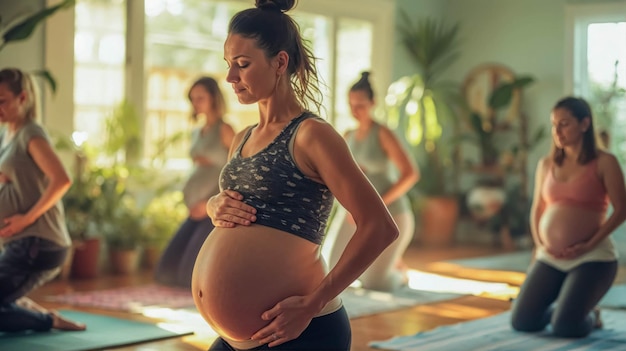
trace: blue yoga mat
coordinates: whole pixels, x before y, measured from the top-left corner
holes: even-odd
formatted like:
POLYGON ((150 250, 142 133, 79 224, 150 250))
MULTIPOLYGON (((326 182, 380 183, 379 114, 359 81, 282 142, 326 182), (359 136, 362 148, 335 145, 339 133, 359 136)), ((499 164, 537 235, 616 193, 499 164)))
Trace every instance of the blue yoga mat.
POLYGON ((474 351, 525 351, 530 350, 553 351, 583 350, 594 351, 622 351, 626 349, 626 311, 602 310, 602 317, 605 328, 593 331, 588 337, 576 339, 557 338, 550 335, 548 331, 536 333, 523 333, 512 330, 510 326, 510 312, 506 312, 490 317, 442 327, 408 336, 397 337, 384 341, 377 341, 369 343, 370 347, 388 350, 407 351, 411 350, 428 351, 453 350, 474 351))
POLYGON ((622 309, 626 309, 626 285, 614 285, 603 298, 598 304, 603 308, 622 309))
POLYGON ((152 341, 192 334, 192 332, 175 332, 162 329, 155 324, 133 321, 77 311, 64 310, 59 312, 64 316, 73 320, 85 323, 87 327, 87 331, 62 331, 11 333, 0 333, 0 350, 5 351, 80 351, 106 349, 137 343, 152 341))

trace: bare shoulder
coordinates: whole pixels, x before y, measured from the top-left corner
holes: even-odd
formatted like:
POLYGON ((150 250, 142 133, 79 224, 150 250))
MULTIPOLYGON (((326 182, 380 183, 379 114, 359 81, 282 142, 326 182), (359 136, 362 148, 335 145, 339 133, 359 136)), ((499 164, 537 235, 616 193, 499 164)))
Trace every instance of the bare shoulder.
POLYGON ((331 141, 337 138, 343 139, 341 136, 330 123, 320 118, 308 118, 302 122, 297 133, 297 141, 310 145, 310 143, 316 143, 320 141, 331 141))
POLYGON ((599 149, 597 158, 598 166, 601 172, 612 170, 620 167, 619 163, 615 155, 606 151, 600 150, 599 149))
POLYGON ((220 131, 223 133, 230 133, 234 134, 234 130, 232 126, 228 123, 227 122, 223 122, 221 125, 221 127, 220 131))
POLYGON ((544 156, 540 158, 537 164, 537 170, 543 172, 552 166, 553 160, 551 156, 552 155, 544 155, 544 156))

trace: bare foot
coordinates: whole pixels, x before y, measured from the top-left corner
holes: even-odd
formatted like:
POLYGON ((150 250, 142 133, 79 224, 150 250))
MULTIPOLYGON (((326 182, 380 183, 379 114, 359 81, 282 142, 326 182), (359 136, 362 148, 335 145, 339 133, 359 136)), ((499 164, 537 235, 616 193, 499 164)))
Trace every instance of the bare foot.
POLYGON ((51 314, 53 318, 53 324, 52 328, 61 330, 70 331, 82 331, 86 329, 86 325, 79 322, 75 322, 66 318, 55 312, 52 312, 51 314))
POLYGON ((601 317, 600 309, 597 307, 593 309, 593 312, 595 317, 595 321, 594 328, 597 329, 602 329, 603 327, 603 323, 601 317))

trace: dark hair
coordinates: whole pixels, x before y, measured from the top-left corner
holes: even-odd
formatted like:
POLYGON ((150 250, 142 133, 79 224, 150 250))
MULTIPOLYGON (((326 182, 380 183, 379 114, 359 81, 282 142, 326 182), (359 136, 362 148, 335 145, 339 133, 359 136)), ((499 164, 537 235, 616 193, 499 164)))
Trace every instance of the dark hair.
MULTIPOLYGON (((192 85, 189 90, 188 95, 189 100, 191 101, 191 91, 194 87, 198 86, 202 86, 207 92, 211 97, 211 105, 210 107, 215 114, 221 118, 223 117, 226 111, 226 102, 221 90, 216 80, 212 78, 207 76, 203 76, 196 80, 192 85)), ((197 116, 194 112, 193 117, 194 121, 197 120, 197 116)))
POLYGON ((16 96, 26 91, 25 119, 31 121, 37 120, 37 97, 36 90, 30 75, 17 68, 6 68, 1 70, 0 71, 0 84, 5 84, 12 93, 16 96))
POLYGON ((229 24, 228 33, 240 35, 244 37, 256 40, 257 46, 265 52, 266 57, 271 58, 275 56, 281 51, 285 51, 289 57, 287 73, 295 93, 300 103, 307 107, 309 102, 313 102, 319 111, 321 104, 322 94, 318 86, 319 80, 315 64, 315 58, 310 50, 305 46, 297 24, 286 12, 295 6, 297 0, 256 0, 256 8, 252 8, 241 11, 234 15, 229 24))
MULTIPOLYGON (((593 125, 592 111, 588 103, 583 98, 569 97, 565 97, 557 102, 553 109, 553 111, 557 109, 566 109, 580 124, 585 118, 589 118, 589 126, 583 134, 582 149, 577 161, 581 164, 585 164, 596 158, 598 152, 593 125)), ((565 153, 563 149, 556 146, 553 140, 552 154, 553 160, 557 165, 561 165, 565 157, 565 153)))
POLYGON ((350 89, 350 92, 361 91, 365 92, 369 99, 369 100, 373 101, 374 99, 374 93, 373 89, 369 80, 370 72, 365 71, 361 73, 361 78, 355 83, 354 83, 350 89))

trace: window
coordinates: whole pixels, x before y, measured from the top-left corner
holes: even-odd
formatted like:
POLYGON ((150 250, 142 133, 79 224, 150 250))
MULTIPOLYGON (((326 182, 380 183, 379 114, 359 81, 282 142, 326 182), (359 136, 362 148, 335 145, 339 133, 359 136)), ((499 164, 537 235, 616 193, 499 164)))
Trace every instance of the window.
POLYGON ((83 132, 86 140, 96 145, 102 142, 101 137, 105 119, 111 112, 115 105, 123 99, 125 94, 124 88, 126 31, 126 5, 124 0, 79 0, 75 5, 74 63, 74 127, 76 131, 83 132))
MULTIPOLYGON (((227 71, 223 56, 223 48, 228 22, 234 13, 251 5, 249 1, 231 0, 206 1, 202 0, 148 0, 144 2, 123 0, 77 0, 74 33, 75 43, 74 126, 77 131, 85 132, 92 143, 101 143, 103 122, 117 104, 126 98, 137 107, 143 117, 144 154, 147 158, 155 153, 157 142, 182 133, 188 133, 193 126, 190 116, 191 108, 186 95, 191 83, 201 75, 210 75, 220 81, 227 100, 228 110, 226 118, 238 131, 257 120, 257 105, 242 106, 237 100, 225 78, 227 71)), ((372 70, 378 96, 384 96, 384 89, 390 81, 391 69, 393 2, 388 0, 348 0, 340 2, 329 0, 317 0, 313 2, 301 2, 291 14, 299 25, 305 38, 317 59, 317 69, 323 84, 322 91, 324 95, 322 114, 342 132, 355 125, 347 103, 347 91, 364 70, 372 70), (375 52, 372 45, 375 41, 382 43, 375 52), (364 2, 378 5, 368 7, 364 2)), ((188 167, 188 140, 167 148, 168 166, 175 168, 188 167)))
POLYGON ((626 165, 626 95, 620 91, 626 88, 626 10, 622 7, 615 9, 610 5, 596 6, 580 6, 570 7, 568 16, 572 30, 574 34, 572 50, 573 54, 572 70, 565 75, 573 76, 571 83, 571 91, 578 95, 585 97, 591 104, 594 115, 594 125, 598 132, 606 132, 609 137, 609 143, 608 148, 619 158, 621 165, 626 165))

